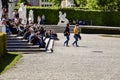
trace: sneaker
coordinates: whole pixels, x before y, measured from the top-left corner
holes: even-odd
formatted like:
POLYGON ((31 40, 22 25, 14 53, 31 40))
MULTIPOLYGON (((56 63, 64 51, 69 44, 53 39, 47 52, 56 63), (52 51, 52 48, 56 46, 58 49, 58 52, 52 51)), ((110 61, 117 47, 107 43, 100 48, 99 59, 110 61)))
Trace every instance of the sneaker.
POLYGON ((69 47, 69 45, 66 45, 66 47, 69 47))
POLYGON ((81 47, 78 45, 76 45, 76 47, 81 47))
POLYGON ((64 45, 65 47, 65 43, 64 41, 64 45))
POLYGON ((28 44, 31 44, 31 42, 28 42, 28 44))

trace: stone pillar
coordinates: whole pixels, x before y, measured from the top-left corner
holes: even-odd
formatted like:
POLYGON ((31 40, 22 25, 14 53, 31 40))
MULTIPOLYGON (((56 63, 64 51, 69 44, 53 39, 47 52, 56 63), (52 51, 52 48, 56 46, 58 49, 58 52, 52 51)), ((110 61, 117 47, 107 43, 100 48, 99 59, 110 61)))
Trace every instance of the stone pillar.
POLYGON ((68 5, 68 0, 66 0, 66 6, 65 6, 67 9, 68 5))
POLYGON ((9 5, 8 12, 8 17, 9 19, 13 18, 13 13, 15 5, 15 3, 13 2, 9 2, 8 5, 9 5))
POLYGON ((39 6, 41 6, 42 1, 40 0, 39 1, 39 6))
POLYGON ((6 27, 4 25, 0 25, 0 32, 6 33, 6 27))

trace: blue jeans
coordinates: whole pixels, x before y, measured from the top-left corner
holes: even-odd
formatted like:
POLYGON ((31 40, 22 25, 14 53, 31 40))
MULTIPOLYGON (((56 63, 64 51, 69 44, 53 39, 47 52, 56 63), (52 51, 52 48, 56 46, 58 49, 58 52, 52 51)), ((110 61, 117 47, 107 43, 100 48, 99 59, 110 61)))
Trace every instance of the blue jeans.
POLYGON ((9 34, 7 35, 12 34, 9 28, 7 26, 6 29, 6 33, 9 34))
POLYGON ((44 47, 44 41, 42 39, 39 43, 39 45, 40 49, 42 47, 44 47))
POLYGON ((66 39, 68 39, 64 42, 64 46, 66 44, 67 47, 68 45, 68 43, 70 39, 68 34, 67 36, 66 34, 66 39))
POLYGON ((75 40, 73 43, 73 46, 75 43, 77 47, 78 45, 78 35, 75 34, 74 36, 75 40))

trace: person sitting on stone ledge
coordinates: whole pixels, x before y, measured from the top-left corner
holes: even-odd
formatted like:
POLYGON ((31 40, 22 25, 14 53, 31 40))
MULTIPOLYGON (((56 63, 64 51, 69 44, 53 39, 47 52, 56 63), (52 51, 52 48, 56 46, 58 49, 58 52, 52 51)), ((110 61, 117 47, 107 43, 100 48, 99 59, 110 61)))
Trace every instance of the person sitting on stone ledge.
POLYGON ((42 40, 41 36, 40 35, 40 31, 37 31, 31 38, 31 42, 33 45, 37 45, 40 41, 41 40, 42 40))
POLYGON ((57 33, 53 30, 51 30, 50 33, 50 38, 55 40, 59 40, 57 37, 57 33))
POLYGON ((31 27, 29 28, 30 34, 30 35, 28 39, 30 45, 33 35, 34 36, 35 33, 33 28, 31 27))
POLYGON ((28 25, 25 29, 24 36, 23 34, 23 39, 29 40, 28 39, 30 35, 30 32, 29 27, 28 25))

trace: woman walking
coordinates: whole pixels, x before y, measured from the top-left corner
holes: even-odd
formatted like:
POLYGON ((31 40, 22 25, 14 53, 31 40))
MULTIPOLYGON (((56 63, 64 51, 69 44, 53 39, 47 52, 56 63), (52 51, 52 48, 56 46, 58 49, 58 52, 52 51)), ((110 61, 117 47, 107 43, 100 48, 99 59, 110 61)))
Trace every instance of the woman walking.
POLYGON ((78 44, 78 40, 79 36, 77 35, 79 35, 78 30, 78 24, 76 24, 74 28, 74 35, 75 41, 72 43, 73 47, 75 43, 77 48, 78 46, 79 48, 78 44))
POLYGON ((68 43, 69 43, 70 38, 69 35, 70 37, 70 32, 69 23, 68 23, 64 31, 64 36, 66 37, 66 41, 64 42, 64 46, 69 47, 68 43))

